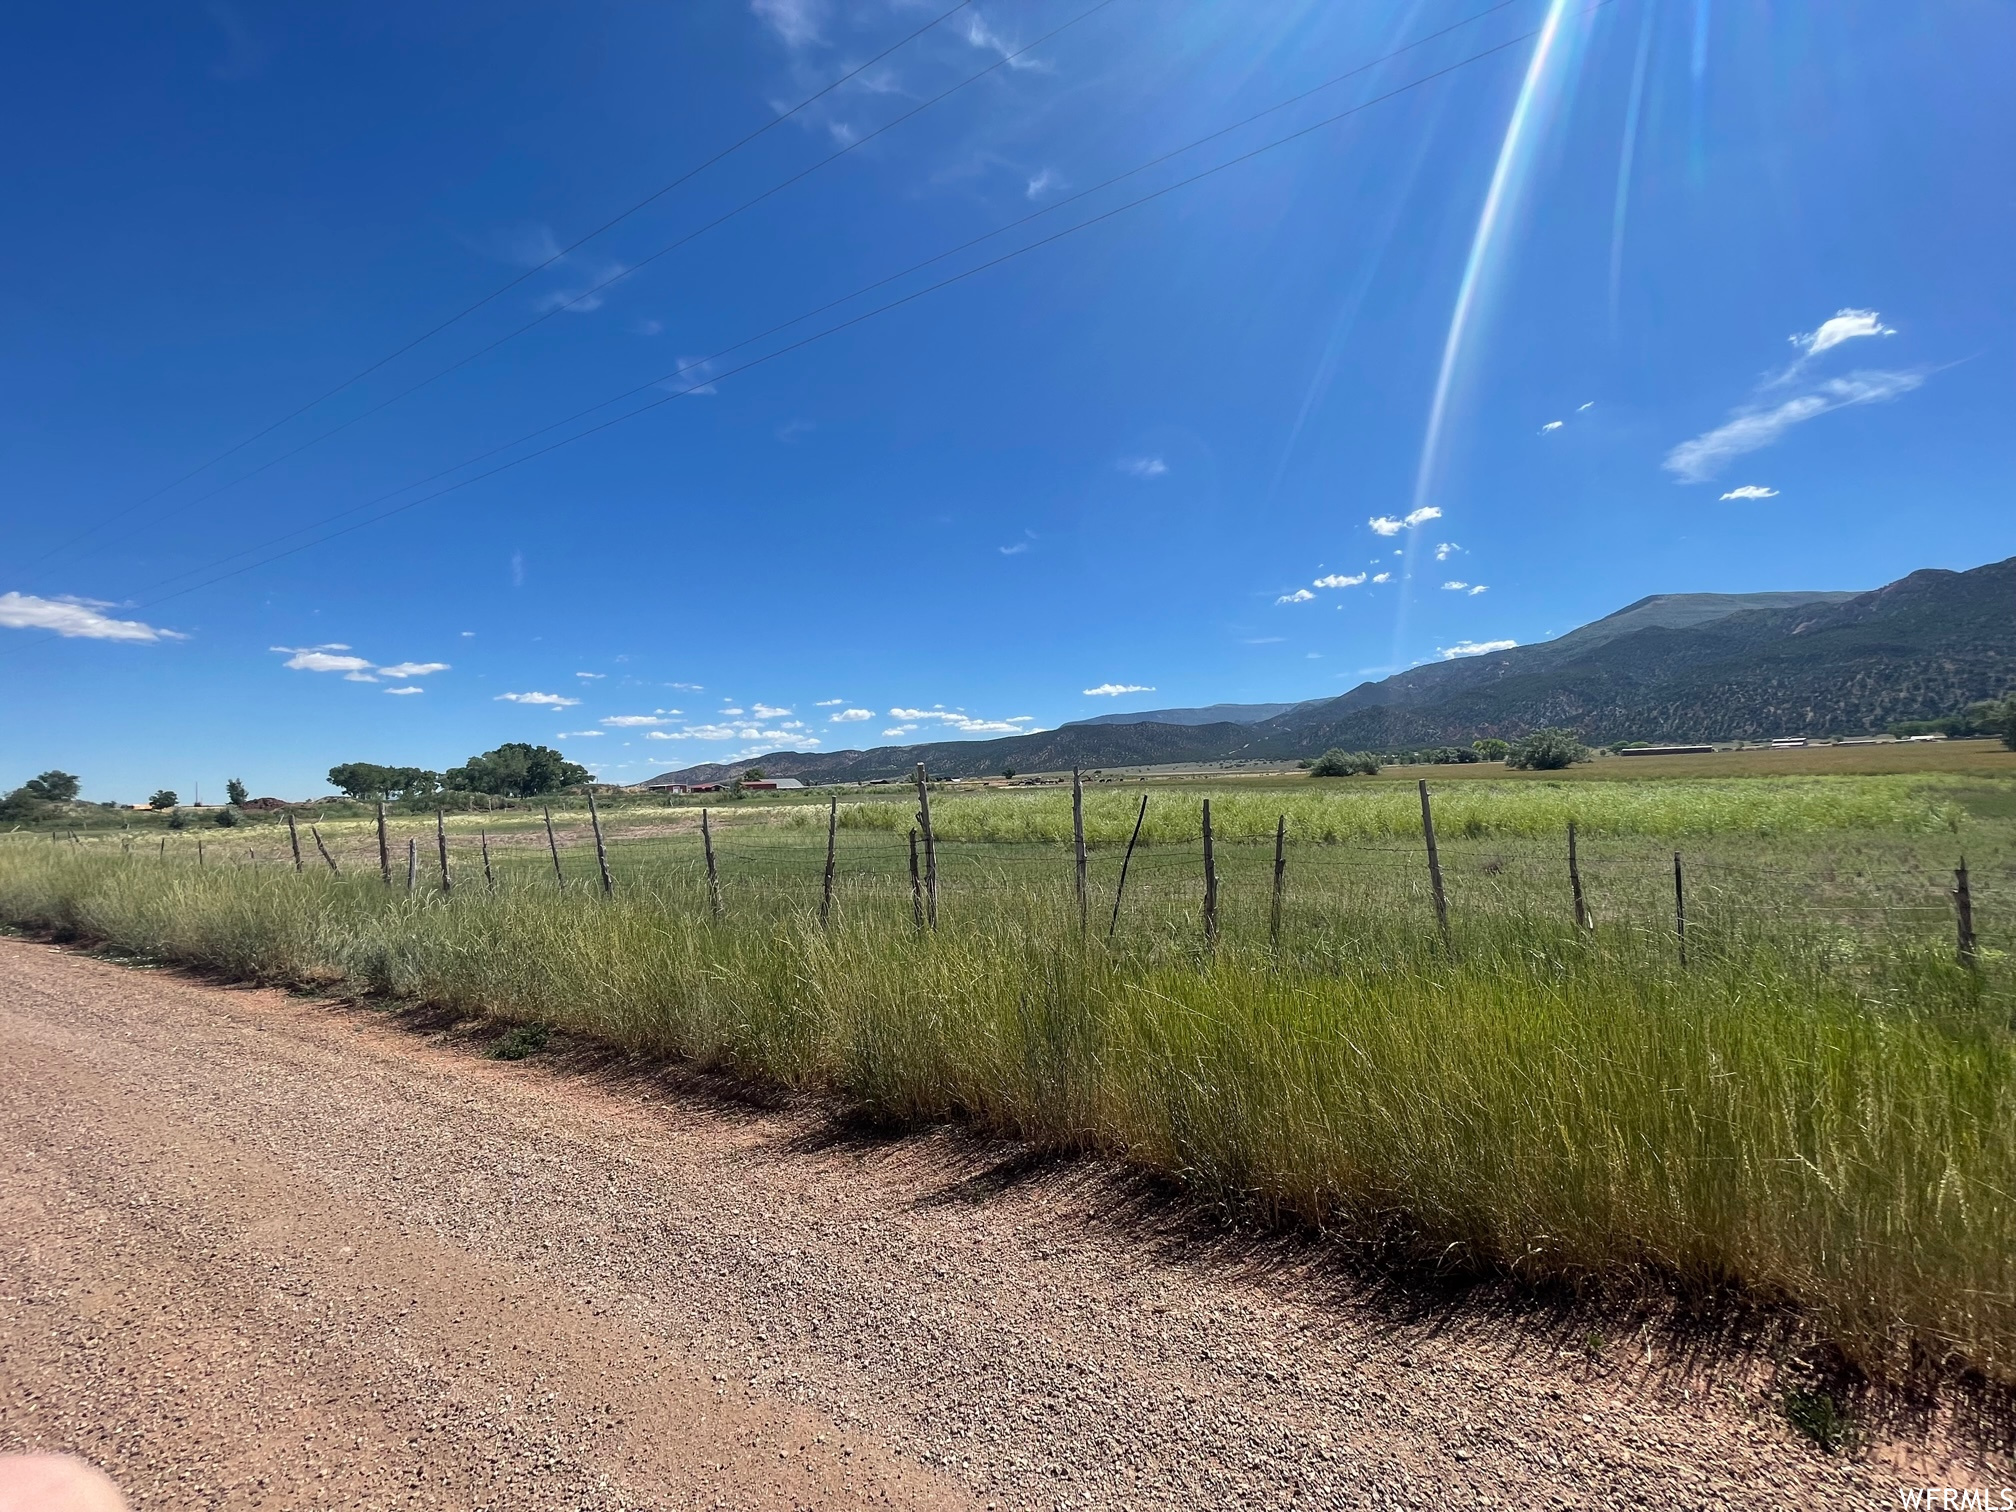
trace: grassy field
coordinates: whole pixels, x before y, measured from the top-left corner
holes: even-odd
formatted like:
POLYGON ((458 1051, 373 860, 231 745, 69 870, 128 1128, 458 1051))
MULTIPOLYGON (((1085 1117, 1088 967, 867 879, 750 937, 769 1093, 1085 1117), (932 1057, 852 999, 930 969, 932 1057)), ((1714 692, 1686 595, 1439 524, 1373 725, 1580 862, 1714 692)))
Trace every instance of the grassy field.
POLYGON ((2016 985, 2016 783, 1992 769, 1622 781, 1438 779, 1450 936, 1437 931, 1411 781, 1096 784, 1087 797, 1093 846, 1084 932, 1071 881, 1068 797, 1053 790, 936 793, 941 891, 937 931, 916 930, 907 862, 911 796, 877 789, 844 797, 831 928, 817 923, 826 845, 823 798, 755 800, 711 813, 723 912, 713 914, 694 808, 638 805, 604 813, 617 895, 603 899, 580 810, 557 814, 566 886, 557 886, 537 812, 461 816, 450 822, 454 891, 440 891, 431 815, 394 820, 395 886, 381 885, 370 821, 334 818, 321 827, 343 871, 294 874, 279 825, 80 838, 17 835, 0 844, 0 919, 245 979, 379 993, 579 1031, 766 1081, 833 1094, 897 1122, 956 1117, 1019 1139, 1117 1157, 1249 1210, 1373 1238, 1407 1253, 1545 1278, 1636 1280, 1790 1300, 1852 1358, 1881 1371, 1929 1354, 2016 1381, 2016 985), (1221 908, 1216 946, 1203 940, 1198 809, 1212 797, 1221 908), (1950 887, 1967 850, 1982 948, 1974 970, 1957 965, 1950 887), (1576 929, 1564 866, 1566 821, 1576 819, 1593 931, 1576 929), (1113 923, 1124 844, 1144 789, 1150 816, 1113 923), (1292 839, 1276 928, 1271 835, 1284 812, 1292 839), (1671 887, 1674 850, 1686 857, 1688 928, 1683 966, 1671 887), (417 842, 419 887, 405 890, 406 840, 417 842), (495 888, 485 887, 477 831, 489 836, 495 888))

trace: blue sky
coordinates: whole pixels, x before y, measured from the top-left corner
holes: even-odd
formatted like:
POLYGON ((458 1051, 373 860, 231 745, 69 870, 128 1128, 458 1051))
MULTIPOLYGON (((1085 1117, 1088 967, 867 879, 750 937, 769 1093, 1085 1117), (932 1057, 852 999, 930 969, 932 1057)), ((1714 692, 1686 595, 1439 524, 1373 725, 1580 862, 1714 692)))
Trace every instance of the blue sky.
POLYGON ((339 760, 445 767, 509 738, 555 743, 613 781, 756 749, 844 747, 1042 727, 1114 709, 1320 697, 1423 660, 1556 634, 1651 592, 1871 587, 1921 566, 1967 567, 2016 553, 2016 181, 2015 11, 1999 0, 1768 6, 1716 0, 1375 4, 986 0, 939 18, 953 0, 700 0, 688 5, 292 7, 212 3, 11 10, 0 51, 7 204, 0 357, 0 785, 55 765, 84 774, 87 797, 136 799, 157 787, 309 795, 339 760), (773 127, 542 269, 548 257, 769 122, 773 127), (297 416, 292 413, 491 293, 478 309, 297 416), (1310 89, 1309 96, 1156 165, 1152 161, 1310 89))

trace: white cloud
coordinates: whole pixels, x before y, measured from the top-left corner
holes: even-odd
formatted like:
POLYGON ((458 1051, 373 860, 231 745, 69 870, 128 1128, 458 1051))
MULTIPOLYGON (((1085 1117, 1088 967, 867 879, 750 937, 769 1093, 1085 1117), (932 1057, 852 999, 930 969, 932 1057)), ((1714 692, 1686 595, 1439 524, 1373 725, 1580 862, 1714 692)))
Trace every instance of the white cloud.
POLYGON ((1469 588, 1468 592, 1468 596, 1475 596, 1480 595, 1488 591, 1488 585, 1477 584, 1469 588))
POLYGON ((821 41, 821 26, 826 8, 821 0, 751 0, 750 8, 759 19, 771 28, 788 47, 798 48, 821 41))
POLYGON ((859 722, 867 720, 873 717, 872 710, 853 708, 845 708, 830 716, 830 722, 859 722))
POLYGON ((402 695, 412 695, 424 693, 424 688, 416 685, 411 685, 381 689, 385 694, 397 696, 402 695))
POLYGON ((269 647, 274 652, 291 653, 289 660, 282 664, 288 669, 322 673, 344 673, 349 680, 373 680, 369 675, 375 665, 364 658, 336 652, 347 652, 349 648, 338 642, 329 645, 307 648, 269 647))
POLYGON ((1861 371, 1820 383, 1809 392, 1778 403, 1739 409, 1727 423, 1672 448, 1662 465, 1684 483, 1704 482, 1736 457, 1768 447, 1791 428, 1829 412, 1847 406, 1886 401, 1922 386, 1922 375, 1905 372, 1861 371))
POLYGON ((1397 535, 1404 529, 1411 529, 1427 521, 1442 518, 1442 510, 1435 506, 1423 506, 1412 511, 1403 517, 1378 516, 1368 520, 1368 525, 1376 534, 1389 537, 1397 535))
POLYGON ((1471 584, 1460 580, 1450 580, 1444 582, 1441 586, 1444 591, 1461 591, 1469 588, 1471 584))
POLYGON ((1850 340, 1867 337, 1896 335, 1895 329, 1883 325, 1877 311, 1845 307, 1810 333, 1794 333, 1787 339, 1805 356, 1815 356, 1850 340))
POLYGON ((1040 62, 1017 49, 988 25, 978 12, 970 13, 966 28, 966 38, 972 46, 998 53, 1011 70, 1041 68, 1040 62))
POLYGON ((1557 420, 1545 423, 1540 429, 1540 434, 1547 434, 1558 430, 1564 427, 1565 422, 1557 420))
POLYGON ((1382 584, 1390 582, 1392 576, 1390 572, 1380 572, 1372 576, 1371 582, 1375 584, 1382 584))
POLYGON ((1585 412, 1594 406, 1595 401, 1589 401, 1578 406, 1577 413, 1585 412))
POLYGON ((655 715, 621 715, 604 717, 600 722, 604 726, 619 728, 654 727, 664 725, 667 721, 655 715))
POLYGON ((1150 479, 1164 476, 1169 470, 1165 460, 1159 456, 1143 457, 1122 458, 1116 465, 1121 471, 1137 478, 1150 479))
POLYGON ((1296 589, 1293 593, 1280 596, 1274 601, 1278 604, 1298 603, 1310 601, 1315 598, 1315 594, 1306 589, 1296 589))
POLYGON ((1354 575, 1330 574, 1314 580, 1314 586, 1321 588, 1338 588, 1358 586, 1366 583, 1368 575, 1362 572, 1354 575))
POLYGON ((767 705, 759 701, 753 705, 753 711, 756 717, 760 719, 780 718, 790 715, 793 711, 787 707, 776 707, 767 705))
POLYGON ((747 710, 740 707, 724 707, 720 712, 723 717, 740 717, 747 715, 747 710))
POLYGON ((1119 684, 1110 682, 1082 690, 1084 696, 1116 696, 1135 693, 1156 691, 1155 687, 1148 685, 1119 684))
POLYGON ((1443 542, 1436 545, 1434 549, 1434 559, 1439 562, 1448 560, 1452 556, 1459 553, 1463 550, 1457 543, 1449 542, 1443 542))
POLYGON ((838 698, 821 700, 816 702, 815 707, 838 707, 844 705, 846 700, 838 698))
POLYGON ((1737 500, 1758 500, 1776 497, 1780 494, 1777 489, 1753 484, 1740 486, 1723 493, 1720 497, 1720 501, 1737 500))
POLYGON ((988 720, 969 715, 962 710, 948 710, 939 705, 928 710, 913 708, 893 708, 888 711, 891 717, 904 722, 906 732, 923 722, 938 722, 959 733, 991 733, 1014 734, 1021 733, 1015 721, 988 720))
POLYGON ((682 682, 673 682, 666 685, 675 689, 685 691, 704 691, 704 685, 682 682))
POLYGON ((1462 641, 1451 647, 1440 648, 1444 660, 1481 655, 1516 647, 1519 643, 1511 638, 1487 641, 1462 641))
POLYGON ((1013 555, 1026 553, 1030 548, 1030 543, 1026 541, 1010 545, 997 547, 998 552, 1003 555, 1013 555))
POLYGON ((606 732, 593 729, 570 732, 560 732, 555 738, 563 739, 598 738, 602 737, 606 732))
POLYGON ((884 737, 898 737, 912 733, 916 727, 912 726, 897 726, 884 729, 881 733, 884 737))
POLYGON ((578 678, 592 680, 598 680, 602 679, 607 675, 598 672, 578 671, 574 675, 578 678))
POLYGON ((440 671, 450 670, 450 664, 435 663, 402 662, 378 667, 377 672, 382 676, 398 679, 427 676, 440 671))
POLYGON ((1046 167, 1027 180, 1025 194, 1027 199, 1035 200, 1058 183, 1058 177, 1052 169, 1046 167))
POLYGON ((569 707, 578 705, 581 700, 552 693, 536 692, 510 692, 497 695, 494 701, 508 701, 520 704, 556 707, 569 707))
POLYGON ((110 606, 102 602, 69 597, 45 598, 11 591, 0 595, 0 627, 48 630, 65 637, 137 642, 145 643, 187 637, 138 621, 113 619, 101 611, 110 606))

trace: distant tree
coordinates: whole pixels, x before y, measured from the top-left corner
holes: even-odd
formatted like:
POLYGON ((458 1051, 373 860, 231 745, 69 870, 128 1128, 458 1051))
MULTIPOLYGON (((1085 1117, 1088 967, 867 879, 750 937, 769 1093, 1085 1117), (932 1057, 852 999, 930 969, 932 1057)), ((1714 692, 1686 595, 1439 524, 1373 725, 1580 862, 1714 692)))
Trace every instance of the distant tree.
POLYGON ((590 773, 552 748, 514 741, 477 756, 441 775, 441 782, 451 790, 518 798, 541 796, 589 781, 590 773))
POLYGON ((172 790, 162 789, 155 792, 149 799, 149 807, 156 811, 173 810, 178 806, 179 800, 177 793, 172 790))
POLYGON ((1506 760, 1508 767, 1529 770, 1559 770, 1588 759, 1590 753, 1572 731, 1555 728, 1543 728, 1532 732, 1511 744, 1506 760))
POLYGON ((391 767, 370 763, 346 763, 329 769, 328 781, 349 797, 360 800, 379 800, 430 796, 440 788, 442 779, 439 774, 413 767, 391 767))
POLYGON ((1374 775, 1381 769, 1378 757, 1366 752, 1347 752, 1333 747, 1315 759, 1308 767, 1311 777, 1338 777, 1354 775, 1374 775))
POLYGON ((69 802, 75 800, 82 784, 77 776, 52 768, 29 780, 22 789, 31 797, 44 802, 69 802))
POLYGON ((236 808, 229 805, 216 809, 212 817, 212 822, 221 827, 234 827, 241 822, 241 816, 236 808))
POLYGON ((247 800, 249 795, 246 786, 240 779, 234 777, 227 780, 225 787, 227 803, 233 805, 243 805, 247 800))
POLYGON ((1012 780, 1016 773, 1016 769, 1011 766, 1004 766, 1001 774, 1004 780, 1012 780))
POLYGON ((752 767, 740 774, 744 781, 765 780, 765 773, 761 768, 752 767))
POLYGON ((1472 747, 1480 760, 1487 762, 1503 761, 1510 750, 1509 742, 1495 738, 1480 738, 1472 741, 1472 747))

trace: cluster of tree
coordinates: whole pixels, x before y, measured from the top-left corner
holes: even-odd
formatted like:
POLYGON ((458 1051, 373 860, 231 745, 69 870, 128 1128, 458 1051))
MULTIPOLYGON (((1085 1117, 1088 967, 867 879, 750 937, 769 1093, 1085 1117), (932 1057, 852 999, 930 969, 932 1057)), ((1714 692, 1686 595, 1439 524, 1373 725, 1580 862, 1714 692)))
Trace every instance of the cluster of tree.
POLYGON ((1526 770, 1559 770, 1590 758, 1590 751, 1571 730, 1543 727, 1509 744, 1504 760, 1508 767, 1526 770))
POLYGON ((21 786, 0 797, 0 819, 13 820, 30 819, 52 807, 77 801, 82 781, 74 775, 53 768, 30 779, 21 786))
POLYGON ((1934 734, 1957 738, 1999 736, 2011 750, 2016 750, 2016 693, 2005 697, 1974 702, 1958 713, 1933 719, 1898 722, 1888 725, 1888 733, 1897 737, 1934 734))
POLYGON ((1340 777, 1354 775, 1376 775, 1382 767, 1378 757, 1368 752, 1348 752, 1334 748, 1326 751, 1309 763, 1307 769, 1312 777, 1340 777))
POLYGON ((393 767, 355 761, 330 768, 327 780, 347 796, 361 800, 422 799, 443 791, 517 798, 533 797, 554 793, 589 781, 589 772, 551 748, 513 741, 471 758, 464 764, 442 773, 411 767, 393 767))

